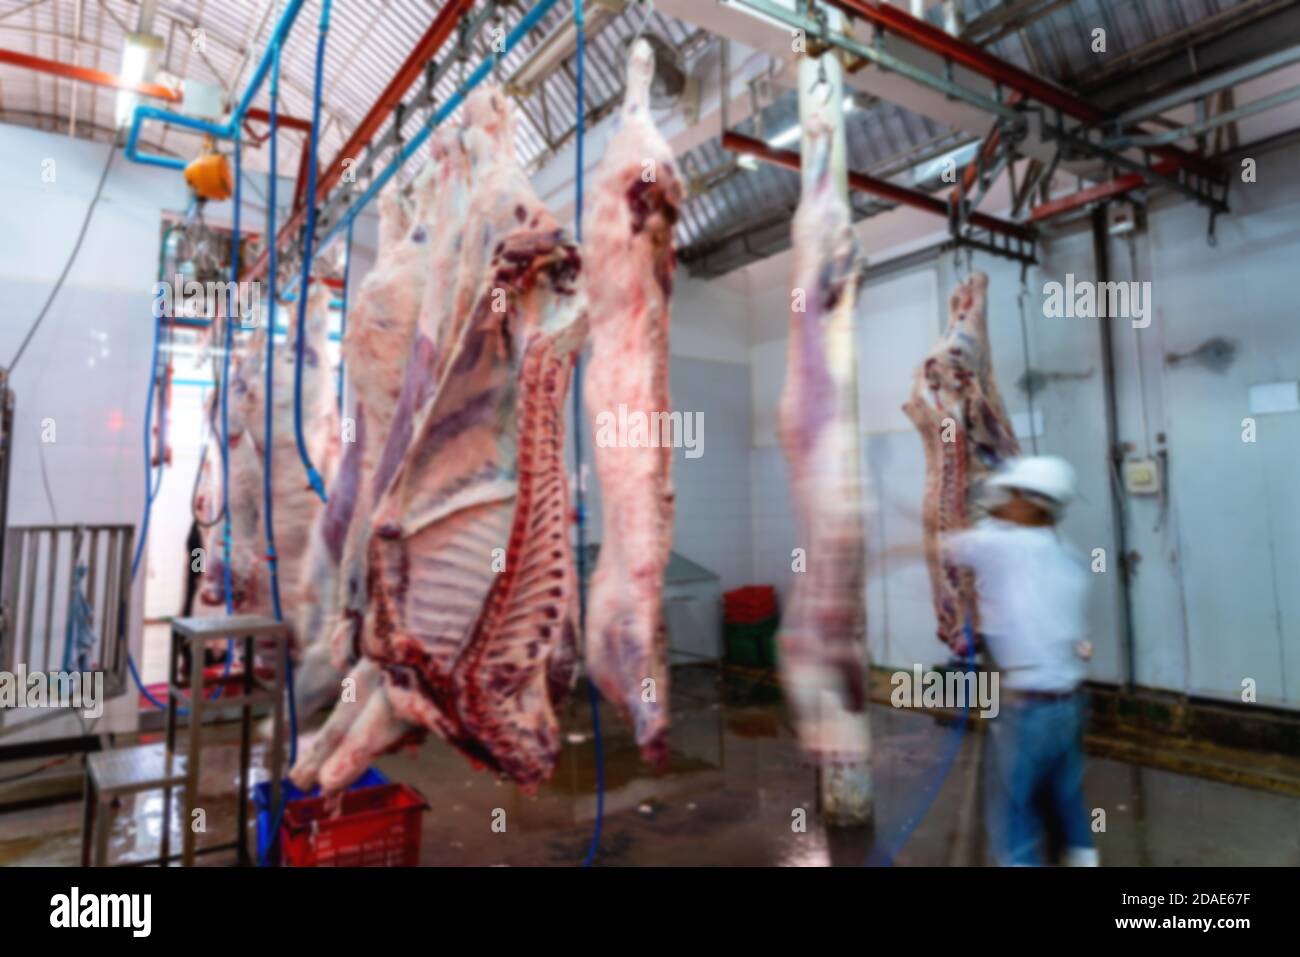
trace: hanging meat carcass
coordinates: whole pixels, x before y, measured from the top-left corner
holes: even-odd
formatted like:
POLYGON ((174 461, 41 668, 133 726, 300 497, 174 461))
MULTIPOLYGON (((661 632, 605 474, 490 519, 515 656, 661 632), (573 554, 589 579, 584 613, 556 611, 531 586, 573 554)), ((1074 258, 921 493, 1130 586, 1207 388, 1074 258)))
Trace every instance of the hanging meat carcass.
MULTIPOLYGON (((589 273, 587 290, 592 352, 584 383, 586 404, 594 422, 604 415, 644 416, 653 428, 670 409, 668 374, 669 305, 676 262, 672 234, 684 191, 676 172, 670 147, 657 130, 650 113, 649 91, 654 72, 654 50, 642 39, 632 49, 620 129, 607 148, 596 178, 585 222, 584 259, 601 265, 599 273, 589 273)), ((635 448, 600 442, 592 450, 602 495, 602 540, 588 603, 584 656, 590 678, 633 728, 645 760, 660 766, 668 760, 668 671, 661 617, 663 575, 671 548, 674 507, 671 441, 635 448)))
MULTIPOLYGON (((297 447, 295 431, 295 347, 299 330, 293 310, 289 310, 289 329, 283 347, 276 350, 272 490, 274 506, 275 538, 285 620, 296 621, 301 597, 301 587, 310 532, 323 508, 319 497, 310 486, 297 447)), ((326 483, 332 480, 340 443, 335 390, 326 356, 329 318, 328 307, 331 294, 325 284, 314 284, 309 295, 305 318, 306 331, 302 396, 302 417, 308 452, 326 483)), ((253 431, 262 449, 261 430, 255 425, 253 431)))
POLYGON ((341 351, 353 401, 353 414, 344 435, 344 454, 325 509, 314 528, 302 591, 304 598, 299 618, 299 632, 306 645, 294 683, 300 711, 308 715, 337 695, 346 670, 336 663, 332 650, 333 634, 338 629, 356 630, 365 605, 364 551, 375 495, 375 476, 393 418, 411 345, 435 232, 435 202, 440 186, 436 160, 415 182, 415 209, 408 212, 397 189, 387 191, 379 197, 380 224, 375 266, 362 281, 350 313, 341 351))
MULTIPOLYGON (((271 409, 272 449, 271 490, 281 610, 286 621, 296 622, 308 541, 322 503, 309 483, 297 449, 295 426, 294 348, 298 332, 296 319, 290 318, 286 340, 276 343, 274 379, 275 394, 271 409)), ((332 379, 326 359, 329 292, 323 285, 312 286, 307 306, 302 401, 302 415, 308 450, 326 482, 332 479, 338 455, 338 427, 332 379)), ((265 506, 262 482, 265 465, 265 359, 266 329, 256 332, 239 364, 239 374, 231 379, 229 404, 232 411, 237 407, 242 429, 238 439, 232 430, 230 451, 232 493, 239 489, 240 502, 256 500, 258 516, 265 506)), ((259 528, 259 560, 253 570, 257 613, 271 614, 272 605, 265 552, 265 528, 259 528)))
MULTIPOLYGON (((993 377, 986 318, 987 275, 977 271, 955 289, 949 301, 949 324, 946 332, 915 372, 912 395, 902 408, 919 431, 925 452, 926 474, 922 516, 924 548, 931 582, 938 637, 957 653, 967 652, 963 625, 967 610, 976 615, 974 584, 969 570, 943 561, 941 545, 943 534, 969 526, 968 493, 973 484, 1020 451, 993 377)), ((977 617, 972 619, 972 630, 977 630, 977 617)))
POLYGON ((357 375, 367 383, 358 393, 358 408, 367 407, 357 512, 349 529, 342 558, 338 601, 341 611, 332 628, 330 641, 333 665, 344 672, 358 657, 360 632, 367 601, 367 554, 375 505, 410 447, 416 418, 428 400, 436 345, 449 304, 446 290, 455 284, 460 233, 453 224, 463 223, 468 186, 468 162, 456 131, 447 128, 433 137, 431 161, 417 184, 418 207, 408 234, 391 257, 385 280, 377 284, 366 324, 384 326, 386 348, 375 348, 364 333, 358 334, 358 347, 349 363, 363 370, 357 375), (396 287, 402 285, 399 303, 396 287))
POLYGON ((318 780, 326 790, 340 789, 361 773, 371 756, 395 744, 411 726, 434 730, 478 762, 531 789, 549 775, 560 749, 553 704, 555 659, 573 645, 577 585, 572 564, 562 410, 574 352, 584 335, 582 302, 577 287, 581 254, 539 201, 515 159, 509 108, 499 89, 476 90, 465 108, 473 173, 451 303, 460 302, 466 282, 475 290, 465 315, 442 318, 461 321, 449 344, 443 376, 421 389, 430 398, 416 414, 414 436, 376 507, 369 550, 368 601, 360 648, 364 656, 353 671, 359 701, 337 705, 326 729, 296 764, 292 777, 300 786, 318 780))
MULTIPOLYGON (((218 523, 207 530, 207 562, 200 598, 207 607, 224 605, 226 573, 229 568, 233 612, 240 614, 271 614, 270 593, 265 580, 262 473, 262 464, 248 427, 249 419, 262 416, 260 380, 265 333, 258 329, 230 357, 227 405, 229 496, 231 535, 229 563, 227 567, 224 543, 224 523, 218 523)), ((219 510, 221 499, 221 460, 220 437, 218 432, 209 453, 207 466, 214 470, 211 495, 219 510)), ((236 341, 245 334, 236 332, 236 341)))
POLYGON ((790 472, 795 514, 806 568, 795 575, 792 597, 780 625, 779 642, 782 677, 805 751, 817 760, 835 760, 836 727, 827 709, 859 713, 866 705, 864 486, 857 406, 855 319, 862 276, 859 248, 846 204, 836 190, 832 170, 832 130, 824 117, 816 113, 803 127, 812 144, 801 198, 793 223, 794 288, 785 382, 778 409, 778 432, 790 472))

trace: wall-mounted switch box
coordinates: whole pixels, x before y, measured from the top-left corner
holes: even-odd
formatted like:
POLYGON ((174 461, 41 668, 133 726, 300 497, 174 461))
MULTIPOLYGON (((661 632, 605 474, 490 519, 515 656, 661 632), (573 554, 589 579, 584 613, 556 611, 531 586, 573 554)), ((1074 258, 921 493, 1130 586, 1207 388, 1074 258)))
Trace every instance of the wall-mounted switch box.
POLYGON ((1134 495, 1149 495, 1158 494, 1160 490, 1160 474, 1158 461, 1153 458, 1138 458, 1126 460, 1123 466, 1124 485, 1127 492, 1134 495))

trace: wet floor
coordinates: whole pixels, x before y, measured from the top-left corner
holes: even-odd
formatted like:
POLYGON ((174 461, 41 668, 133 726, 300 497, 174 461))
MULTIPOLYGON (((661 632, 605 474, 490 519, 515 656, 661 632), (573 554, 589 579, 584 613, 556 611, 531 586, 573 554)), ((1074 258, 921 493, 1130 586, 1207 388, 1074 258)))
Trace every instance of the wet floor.
MULTIPOLYGON (((856 865, 892 857, 899 866, 982 862, 976 775, 982 736, 939 724, 930 715, 872 707, 873 774, 877 821, 874 834, 828 833, 817 823, 815 773, 801 759, 788 717, 772 685, 702 667, 674 671, 672 770, 657 777, 641 764, 632 739, 603 708, 605 799, 598 864, 616 866, 677 865, 856 865), (930 810, 918 820, 918 811, 932 795, 930 810)), ((470 767, 461 756, 437 740, 378 760, 377 765, 390 779, 414 786, 431 804, 423 820, 422 865, 566 866, 579 864, 587 852, 596 819, 595 754, 586 693, 581 690, 562 712, 566 744, 553 778, 533 797, 470 767)), ((1089 808, 1105 812, 1097 841, 1105 865, 1300 865, 1300 799, 1098 758, 1089 758, 1086 785, 1089 808)), ((77 864, 80 846, 80 806, 66 804, 0 815, 0 864, 77 864)), ((200 790, 208 821, 198 845, 227 843, 235 830, 236 735, 228 726, 204 752, 200 790)), ((109 838, 112 860, 124 861, 157 855, 162 795, 150 794, 122 803, 109 838)), ((230 864, 233 853, 216 853, 201 861, 230 864)))

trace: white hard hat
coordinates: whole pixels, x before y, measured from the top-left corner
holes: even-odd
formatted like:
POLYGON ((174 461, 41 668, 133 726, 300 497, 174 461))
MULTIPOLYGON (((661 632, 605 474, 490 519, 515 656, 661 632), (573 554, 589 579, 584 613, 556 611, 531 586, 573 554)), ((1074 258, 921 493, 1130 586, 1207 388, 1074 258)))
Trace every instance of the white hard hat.
POLYGON ((1016 458, 1008 461, 992 476, 986 481, 989 486, 1020 490, 1042 496, 1060 504, 1066 504, 1076 496, 1076 481, 1074 468, 1064 459, 1054 456, 1034 456, 1016 458))

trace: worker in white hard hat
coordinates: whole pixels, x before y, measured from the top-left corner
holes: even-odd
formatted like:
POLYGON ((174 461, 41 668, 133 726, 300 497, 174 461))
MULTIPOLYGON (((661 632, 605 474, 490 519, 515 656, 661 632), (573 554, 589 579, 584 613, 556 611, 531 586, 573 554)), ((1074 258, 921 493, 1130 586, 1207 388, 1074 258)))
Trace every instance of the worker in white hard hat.
POLYGON ((1076 493, 1074 469, 1059 457, 1040 456, 1012 459, 986 481, 980 494, 989 515, 973 527, 944 537, 948 561, 974 570, 981 635, 999 676, 1000 708, 990 727, 992 746, 986 773, 989 838, 995 861, 1003 866, 1044 864, 1044 841, 1049 830, 1064 841, 1064 863, 1095 866, 1099 863, 1082 790, 1084 700, 1079 691, 1092 650, 1085 638, 1088 574, 1081 559, 1062 537, 1057 524, 1076 493))

